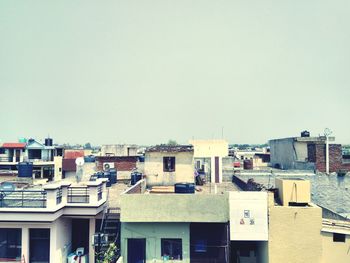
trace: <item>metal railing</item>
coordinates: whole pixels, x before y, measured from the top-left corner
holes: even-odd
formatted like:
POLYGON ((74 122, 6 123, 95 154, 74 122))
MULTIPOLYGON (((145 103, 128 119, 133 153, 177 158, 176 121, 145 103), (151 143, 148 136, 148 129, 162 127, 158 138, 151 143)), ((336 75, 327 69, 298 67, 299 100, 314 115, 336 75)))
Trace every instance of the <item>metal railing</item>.
POLYGON ((98 196, 98 200, 99 202, 102 198, 102 191, 103 193, 102 188, 103 190, 102 185, 101 185, 99 186, 98 187, 97 192, 98 196))
POLYGON ((0 191, 0 208, 45 208, 46 206, 47 200, 46 191, 36 190, 31 191, 27 190, 16 190, 14 191, 0 191))
POLYGON ((13 158, 11 157, 0 157, 0 162, 13 162, 13 158))
POLYGON ((72 187, 68 188, 68 203, 89 203, 89 191, 87 187, 72 187))
POLYGON ((60 204, 62 201, 62 190, 60 187, 57 191, 56 196, 56 204, 60 204))

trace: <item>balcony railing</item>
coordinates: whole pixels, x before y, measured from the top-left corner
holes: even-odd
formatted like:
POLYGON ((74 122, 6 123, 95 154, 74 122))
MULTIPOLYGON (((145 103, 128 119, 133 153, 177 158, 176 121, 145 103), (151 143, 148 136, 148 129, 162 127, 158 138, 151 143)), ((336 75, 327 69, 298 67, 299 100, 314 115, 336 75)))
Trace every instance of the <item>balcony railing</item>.
POLYGON ((13 160, 13 158, 11 157, 0 157, 0 162, 12 162, 13 160))
POLYGON ((32 190, 34 191, 26 190, 18 190, 14 191, 0 191, 0 208, 45 208, 46 206, 47 200, 46 191, 36 190, 38 191, 32 190))
POLYGON ((68 203, 89 203, 89 191, 87 187, 72 187, 68 188, 68 203))
POLYGON ((48 184, 43 186, 43 188, 24 189, 6 190, 0 191, 0 208, 8 208, 11 210, 15 208, 45 208, 51 210, 58 209, 65 206, 73 207, 77 206, 81 206, 87 207, 92 206, 96 207, 101 205, 107 200, 106 189, 106 180, 102 179, 99 179, 94 182, 87 182, 86 184, 82 184, 71 186, 71 183, 65 182, 48 184))

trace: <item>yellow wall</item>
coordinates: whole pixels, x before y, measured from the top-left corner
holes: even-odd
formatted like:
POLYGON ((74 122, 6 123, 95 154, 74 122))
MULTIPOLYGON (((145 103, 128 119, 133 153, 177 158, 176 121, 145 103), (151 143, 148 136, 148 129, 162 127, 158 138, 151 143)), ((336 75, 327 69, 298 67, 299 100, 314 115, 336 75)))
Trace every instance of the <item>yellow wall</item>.
POLYGON ((175 183, 181 182, 185 182, 194 183, 194 165, 193 152, 146 152, 145 157, 144 172, 146 176, 147 185, 171 185, 175 183), (175 172, 163 172, 163 157, 172 157, 173 155, 175 158, 175 172))
POLYGON ((310 181, 308 180, 298 180, 280 179, 276 178, 275 180, 275 184, 278 189, 279 196, 284 206, 288 206, 289 202, 308 203, 311 201, 310 185, 310 181))
POLYGON ((315 206, 307 207, 273 206, 269 207, 269 263, 280 263, 284 262, 293 263, 317 263, 321 262, 322 248, 321 230, 322 226, 322 212, 321 208, 315 206))
POLYGON ((194 146, 194 157, 213 157, 215 156, 220 157, 224 157, 228 156, 228 142, 225 140, 190 140, 189 143, 190 144, 194 146))
POLYGON ((346 241, 345 243, 339 242, 333 242, 333 233, 323 232, 322 233, 322 263, 349 263, 350 261, 350 236, 346 235, 346 241))

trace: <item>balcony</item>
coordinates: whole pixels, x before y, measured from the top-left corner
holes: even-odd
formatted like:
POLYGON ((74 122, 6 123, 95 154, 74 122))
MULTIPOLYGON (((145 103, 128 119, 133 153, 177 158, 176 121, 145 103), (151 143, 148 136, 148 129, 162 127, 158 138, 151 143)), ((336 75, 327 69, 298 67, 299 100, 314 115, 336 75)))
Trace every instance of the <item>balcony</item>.
POLYGON ((85 207, 99 207, 107 200, 106 179, 100 179, 94 182, 88 182, 85 184, 80 183, 80 184, 71 185, 71 183, 62 181, 58 183, 45 185, 41 188, 25 189, 17 189, 13 191, 8 190, 4 191, 0 191, 0 213, 4 211, 10 211, 14 209, 18 209, 23 208, 35 211, 36 210, 52 212, 65 207, 72 207, 76 206, 85 207))
POLYGON ((14 191, 0 191, 0 208, 45 208, 47 199, 46 195, 46 191, 38 190, 18 190, 14 191))

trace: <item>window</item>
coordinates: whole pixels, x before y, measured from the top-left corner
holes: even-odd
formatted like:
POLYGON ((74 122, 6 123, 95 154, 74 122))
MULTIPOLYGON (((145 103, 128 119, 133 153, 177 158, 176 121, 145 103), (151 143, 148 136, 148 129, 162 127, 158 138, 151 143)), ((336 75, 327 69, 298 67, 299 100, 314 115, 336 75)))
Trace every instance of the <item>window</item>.
POLYGON ((5 148, 0 148, 0 154, 5 154, 5 148))
POLYGON ((174 172, 175 170, 175 157, 163 157, 163 171, 166 172, 174 172))
POLYGON ((198 253, 203 253, 207 252, 207 240, 198 240, 195 242, 194 251, 198 253))
POLYGON ((19 260, 21 259, 21 229, 0 228, 0 259, 5 259, 6 261, 19 260))
POLYGON ((333 233, 333 242, 345 242, 346 237, 345 234, 333 233))
POLYGON ((161 239, 161 255, 164 261, 165 260, 182 260, 182 239, 161 239))

